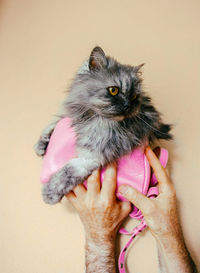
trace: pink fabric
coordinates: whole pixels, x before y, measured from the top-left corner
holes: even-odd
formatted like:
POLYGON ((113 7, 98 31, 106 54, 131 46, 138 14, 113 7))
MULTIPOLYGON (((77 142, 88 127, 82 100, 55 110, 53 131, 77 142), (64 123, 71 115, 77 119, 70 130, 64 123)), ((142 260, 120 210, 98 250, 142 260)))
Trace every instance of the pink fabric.
MULTIPOLYGON (((51 176, 71 159, 76 156, 77 156, 75 147, 76 141, 76 136, 71 126, 71 120, 68 118, 64 118, 59 121, 52 135, 49 143, 47 149, 46 153, 43 160, 43 165, 41 175, 41 183, 48 183, 51 176)), ((144 149, 145 148, 141 147, 136 149, 130 154, 121 158, 118 162, 117 188, 122 184, 126 184, 136 188, 136 189, 146 195, 148 190, 149 185, 150 175, 150 167, 148 162, 144 153, 144 149)), ((117 191, 117 196, 120 200, 125 201, 125 200, 117 191)), ((105 170, 103 169, 101 172, 101 181, 103 181, 104 174, 105 170)), ((135 213, 137 210, 135 207, 135 213)))
MULTIPOLYGON (((155 198, 158 194, 158 188, 156 187, 157 181, 154 173, 150 179, 151 172, 150 167, 144 152, 144 148, 142 147, 136 149, 130 154, 119 159, 118 164, 116 196, 122 201, 127 201, 118 192, 118 187, 124 183, 133 187, 150 198, 155 198)), ((43 162, 43 166, 41 174, 41 183, 48 183, 50 177, 71 159, 77 156, 76 151, 76 136, 71 126, 71 121, 69 118, 65 118, 60 120, 55 129, 51 137, 43 162)), ((134 206, 130 216, 133 218, 142 220, 140 224, 130 232, 123 228, 118 231, 122 234, 131 235, 131 237, 121 252, 119 257, 118 264, 120 273, 125 273, 125 255, 128 247, 136 236, 146 228, 146 224, 140 211, 134 206)), ((163 167, 166 167, 168 159, 168 154, 167 150, 161 148, 159 158, 163 167)), ((103 181, 105 170, 104 168, 101 172, 101 181, 103 181)), ((87 181, 84 181, 85 185, 87 186, 87 181)))
POLYGON ((57 172, 60 168, 72 158, 76 156, 75 148, 76 136, 74 132, 71 128, 71 120, 68 118, 64 118, 59 121, 54 131, 51 136, 46 152, 43 159, 43 165, 41 174, 40 179, 42 183, 47 183, 52 175, 53 174, 57 172))

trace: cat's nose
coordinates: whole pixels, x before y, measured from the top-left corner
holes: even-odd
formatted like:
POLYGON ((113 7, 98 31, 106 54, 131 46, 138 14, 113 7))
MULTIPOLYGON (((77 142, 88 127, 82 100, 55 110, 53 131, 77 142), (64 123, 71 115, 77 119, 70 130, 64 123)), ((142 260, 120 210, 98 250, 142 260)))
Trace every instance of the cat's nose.
POLYGON ((130 109, 130 102, 126 101, 128 102, 124 102, 123 107, 125 111, 131 110, 130 109))

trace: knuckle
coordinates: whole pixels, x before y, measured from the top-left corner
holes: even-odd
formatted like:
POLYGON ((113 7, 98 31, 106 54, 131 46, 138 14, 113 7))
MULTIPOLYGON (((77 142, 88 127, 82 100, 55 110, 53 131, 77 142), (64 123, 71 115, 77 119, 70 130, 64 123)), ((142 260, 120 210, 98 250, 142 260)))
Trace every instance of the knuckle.
POLYGON ((92 176, 89 177, 88 180, 89 183, 95 183, 96 179, 96 177, 92 175, 92 176))
POLYGON ((138 192, 132 189, 129 189, 127 193, 127 194, 130 198, 130 199, 134 201, 135 199, 139 199, 140 198, 138 192))
POLYGON ((129 199, 129 201, 134 202, 134 200, 138 199, 139 195, 138 197, 138 193, 131 188, 128 188, 128 189, 124 194, 125 197, 129 199))
POLYGON ((101 206, 103 210, 104 208, 104 210, 111 207, 112 205, 110 201, 110 199, 106 198, 101 198, 99 204, 100 208, 101 206))
POLYGON ((104 183, 112 184, 113 182, 113 178, 109 176, 104 179, 104 183))

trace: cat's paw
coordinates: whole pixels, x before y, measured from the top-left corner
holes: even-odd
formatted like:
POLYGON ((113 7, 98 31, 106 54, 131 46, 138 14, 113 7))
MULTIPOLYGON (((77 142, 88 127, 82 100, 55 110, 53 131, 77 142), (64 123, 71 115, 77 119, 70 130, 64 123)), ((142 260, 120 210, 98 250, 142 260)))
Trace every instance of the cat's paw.
POLYGON ((52 188, 50 183, 48 182, 43 185, 42 193, 43 199, 44 202, 48 204, 53 205, 57 203, 61 200, 64 195, 63 193, 59 193, 57 190, 52 188))
POLYGON ((77 176, 75 171, 73 167, 69 166, 66 166, 52 176, 48 182, 43 185, 43 188, 42 193, 44 202, 51 205, 55 204, 61 200, 64 195, 68 193, 77 185, 84 181, 84 178, 80 177, 77 176))
POLYGON ((48 145, 49 141, 43 140, 44 139, 39 139, 37 143, 34 145, 34 149, 35 153, 39 156, 44 156, 45 153, 48 145))

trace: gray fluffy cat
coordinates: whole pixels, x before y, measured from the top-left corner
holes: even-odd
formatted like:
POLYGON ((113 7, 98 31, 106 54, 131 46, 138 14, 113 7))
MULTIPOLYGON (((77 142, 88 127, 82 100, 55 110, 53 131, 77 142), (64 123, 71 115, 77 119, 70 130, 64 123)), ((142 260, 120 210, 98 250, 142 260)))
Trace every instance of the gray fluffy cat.
POLYGON ((77 135, 77 145, 78 157, 71 160, 55 174, 51 177, 50 181, 43 186, 43 198, 46 203, 54 204, 61 200, 64 195, 74 188, 77 184, 81 183, 90 175, 93 170, 112 162, 124 155, 130 153, 134 148, 144 145, 157 139, 171 139, 169 132, 172 126, 162 123, 159 112, 155 109, 151 102, 150 98, 145 95, 141 86, 140 69, 142 65, 137 66, 123 65, 112 58, 105 55, 104 51, 99 47, 94 47, 89 58, 81 67, 77 73, 70 88, 69 93, 63 106, 63 113, 57 121, 49 125, 43 132, 39 140, 35 146, 35 150, 38 155, 43 156, 45 152, 51 135, 59 119, 67 116, 72 119, 72 125, 77 135))

